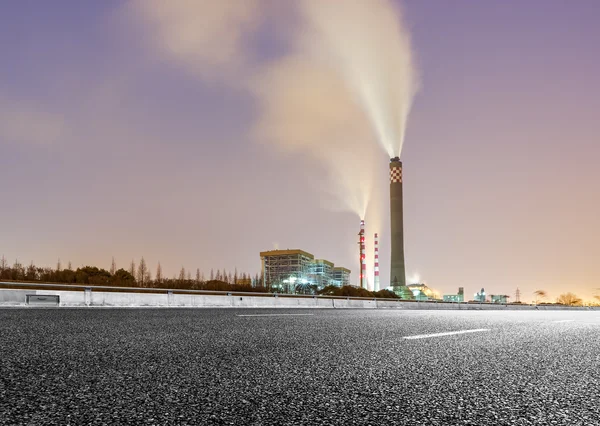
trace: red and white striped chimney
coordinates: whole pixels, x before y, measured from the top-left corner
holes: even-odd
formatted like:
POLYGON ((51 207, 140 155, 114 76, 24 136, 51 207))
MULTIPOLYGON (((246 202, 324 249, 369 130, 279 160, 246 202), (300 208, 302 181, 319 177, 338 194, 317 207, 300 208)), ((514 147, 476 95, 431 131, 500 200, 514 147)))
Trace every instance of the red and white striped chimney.
POLYGON ((364 220, 361 220, 360 227, 360 260, 361 264, 360 281, 360 287, 367 289, 366 258, 365 234, 365 224, 364 220))
POLYGON ((374 275, 373 290, 375 291, 379 291, 380 289, 379 265, 379 248, 378 233, 374 233, 374 275))

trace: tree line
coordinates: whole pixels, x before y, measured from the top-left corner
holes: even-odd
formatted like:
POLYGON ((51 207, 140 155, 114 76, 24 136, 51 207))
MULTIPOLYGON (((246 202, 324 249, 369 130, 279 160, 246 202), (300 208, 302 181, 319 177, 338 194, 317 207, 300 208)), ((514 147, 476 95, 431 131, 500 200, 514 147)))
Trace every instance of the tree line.
POLYGON ((55 268, 47 267, 38 267, 32 262, 26 266, 17 260, 10 266, 3 255, 0 259, 0 280, 69 284, 127 287, 178 289, 187 290, 240 291, 267 292, 267 289, 263 287, 263 280, 257 273, 253 276, 244 272, 240 274, 236 269, 232 272, 228 272, 224 269, 215 272, 212 268, 208 278, 197 268, 194 275, 183 267, 179 270, 179 274, 169 278, 164 276, 160 262, 153 277, 145 260, 142 256, 137 266, 133 259, 127 268, 118 268, 113 257, 109 271, 95 266, 86 266, 73 269, 70 261, 65 268, 59 259, 55 268))

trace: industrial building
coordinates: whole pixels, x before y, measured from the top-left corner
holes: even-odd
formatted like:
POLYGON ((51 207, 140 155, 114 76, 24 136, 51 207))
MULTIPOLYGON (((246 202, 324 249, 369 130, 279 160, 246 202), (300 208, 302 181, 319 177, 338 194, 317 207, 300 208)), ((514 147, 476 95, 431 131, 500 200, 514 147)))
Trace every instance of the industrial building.
POLYGON ((459 287, 458 292, 457 294, 448 295, 444 295, 443 297, 443 301, 447 302, 451 302, 460 303, 464 302, 464 289, 463 287, 459 287))
POLYGON ((333 273, 334 265, 332 262, 322 259, 315 259, 312 265, 311 278, 311 282, 319 288, 323 288, 331 284, 333 279, 333 273))
POLYGON ((298 249, 288 249, 286 250, 275 250, 260 252, 264 285, 271 291, 291 294, 302 293, 310 293, 330 285, 348 285, 350 278, 350 270, 342 267, 335 267, 334 263, 324 259, 315 259, 311 253, 298 249))
POLYGON ((474 301, 481 302, 486 302, 486 294, 484 288, 482 288, 480 292, 474 294, 474 301))
POLYGON ((437 296, 436 292, 423 283, 417 283, 413 284, 409 284, 407 287, 412 293, 415 300, 427 301, 428 300, 436 300, 438 296, 437 296))
POLYGON ((333 267, 333 280, 332 285, 335 285, 339 287, 346 286, 350 285, 350 275, 351 271, 349 269, 342 267, 333 267))
POLYGON ((508 303, 508 300, 510 296, 506 295, 490 295, 491 303, 505 304, 508 303))

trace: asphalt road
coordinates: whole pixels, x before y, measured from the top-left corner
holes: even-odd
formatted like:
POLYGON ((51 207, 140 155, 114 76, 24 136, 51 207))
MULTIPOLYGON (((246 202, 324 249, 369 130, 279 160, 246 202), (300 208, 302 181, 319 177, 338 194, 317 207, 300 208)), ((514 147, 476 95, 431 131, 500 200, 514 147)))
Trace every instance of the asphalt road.
POLYGON ((600 311, 575 312, 331 310, 149 309, 28 309, 0 309, 0 424, 63 425, 74 424, 240 424, 273 425, 302 424, 499 425, 600 425, 600 311), (457 331, 461 334, 430 335, 457 331))

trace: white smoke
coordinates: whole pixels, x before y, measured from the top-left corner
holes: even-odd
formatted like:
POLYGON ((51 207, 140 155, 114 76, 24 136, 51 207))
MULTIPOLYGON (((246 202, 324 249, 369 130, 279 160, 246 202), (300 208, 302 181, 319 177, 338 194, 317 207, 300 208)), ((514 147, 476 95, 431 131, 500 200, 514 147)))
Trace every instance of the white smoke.
POLYGON ((259 110, 251 133, 257 141, 272 143, 282 149, 301 153, 320 163, 327 171, 327 180, 319 185, 330 200, 333 195, 335 208, 352 211, 362 218, 373 209, 381 216, 382 208, 374 209, 368 205, 374 187, 386 187, 386 182, 375 171, 386 166, 381 163, 381 147, 391 157, 401 152, 406 120, 415 90, 415 77, 408 34, 403 28, 400 13, 389 0, 349 0, 344 3, 318 0, 300 0, 283 8, 271 0, 169 0, 132 0, 130 11, 147 27, 152 46, 162 55, 181 64, 204 80, 221 82, 248 91, 256 101, 259 110), (263 24, 270 20, 284 46, 283 52, 275 58, 263 59, 252 42, 263 24))
POLYGON ((307 27, 301 34, 301 41, 313 55, 337 70, 357 97, 368 116, 379 142, 390 157, 399 156, 401 152, 406 128, 406 122, 417 86, 417 82, 410 44, 410 37, 403 24, 399 11, 387 0, 363 0, 345 1, 342 7, 338 2, 317 0, 304 0, 301 4, 307 27))

